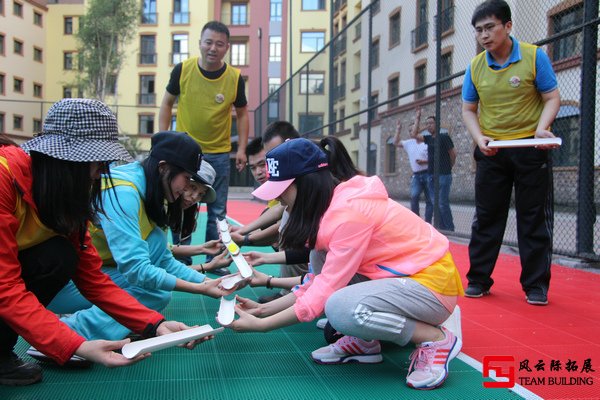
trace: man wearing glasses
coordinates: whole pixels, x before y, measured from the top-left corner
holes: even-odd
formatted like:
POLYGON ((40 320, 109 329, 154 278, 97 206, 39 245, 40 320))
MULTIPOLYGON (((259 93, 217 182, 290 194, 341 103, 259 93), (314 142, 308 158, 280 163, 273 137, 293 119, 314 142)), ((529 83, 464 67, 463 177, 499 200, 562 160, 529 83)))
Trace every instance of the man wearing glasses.
POLYGON ((549 286, 553 228, 553 183, 551 159, 548 146, 497 149, 488 147, 489 141, 555 137, 549 129, 560 107, 560 99, 555 75, 548 57, 539 47, 516 40, 510 36, 512 26, 510 6, 503 0, 488 0, 476 7, 471 20, 478 43, 486 50, 473 58, 466 70, 462 93, 463 102, 462 113, 465 124, 476 145, 474 155, 477 165, 475 184, 476 213, 472 226, 472 234, 469 246, 470 266, 467 276, 469 284, 465 293, 466 297, 479 297, 488 294, 493 282, 491 277, 501 245, 510 203, 512 188, 514 184, 519 248, 522 270, 520 281, 529 304, 544 305, 548 303, 547 296, 549 286))

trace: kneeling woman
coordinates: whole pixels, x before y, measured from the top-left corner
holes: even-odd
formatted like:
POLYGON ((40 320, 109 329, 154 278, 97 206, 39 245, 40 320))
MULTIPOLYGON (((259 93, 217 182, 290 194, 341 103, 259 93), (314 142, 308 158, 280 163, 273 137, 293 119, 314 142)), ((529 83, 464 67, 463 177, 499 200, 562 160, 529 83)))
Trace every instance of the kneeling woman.
MULTIPOLYGON (((182 212, 181 197, 191 178, 206 184, 197 173, 202 155, 199 145, 184 132, 160 132, 153 135, 150 155, 143 161, 110 168, 112 179, 104 179, 102 194, 104 210, 91 230, 93 241, 103 260, 103 270, 117 284, 149 308, 159 311, 165 308, 171 300, 172 291, 181 291, 219 297, 227 293, 218 288, 220 280, 210 280, 202 274, 174 259, 168 247, 165 229, 181 219, 182 212), (165 208, 165 204, 173 205, 165 208)), ((119 339, 125 337, 130 331, 95 306, 90 307, 82 296, 74 292, 72 287, 67 287, 56 296, 49 308, 58 313, 75 313, 61 320, 87 339, 119 339)))
POLYGON ((306 245, 326 256, 322 264, 312 263, 315 276, 309 276, 298 290, 285 297, 264 305, 241 298, 237 310, 239 318, 229 326, 236 331, 266 331, 300 322, 312 321, 324 312, 334 328, 345 335, 335 343, 312 352, 312 357, 317 363, 331 364, 351 361, 369 363, 382 361, 380 340, 387 340, 403 346, 411 342, 416 344, 406 384, 417 389, 431 389, 440 386, 447 378, 449 361, 459 353, 462 342, 449 331, 438 326, 453 312, 458 296, 464 294, 460 278, 449 251, 449 241, 408 209, 391 200, 379 177, 355 176, 345 182, 338 182, 330 172, 326 154, 316 145, 305 139, 292 139, 276 147, 266 155, 270 174, 268 181, 252 193, 263 200, 279 199, 290 210, 290 218, 282 234, 281 245, 285 248, 301 248, 306 245))

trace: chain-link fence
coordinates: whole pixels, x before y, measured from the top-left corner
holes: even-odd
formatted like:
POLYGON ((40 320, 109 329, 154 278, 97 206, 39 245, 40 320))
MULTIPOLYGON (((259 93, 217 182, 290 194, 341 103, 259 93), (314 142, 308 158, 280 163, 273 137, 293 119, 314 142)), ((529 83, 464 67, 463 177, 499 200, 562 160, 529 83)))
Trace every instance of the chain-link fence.
MULTIPOLYGON (((362 10, 345 1, 331 1, 333 13, 332 38, 311 59, 280 87, 272 92, 256 111, 254 132, 261 133, 270 121, 289 120, 306 138, 334 134, 345 144, 357 165, 367 172, 381 177, 393 198, 409 205, 411 172, 406 152, 394 145, 397 121, 402 123, 401 137, 408 140, 408 127, 414 121, 416 108, 422 109, 422 129, 426 116, 435 116, 442 134, 448 133, 453 142, 457 157, 451 173, 450 201, 456 236, 470 237, 474 210, 474 145, 462 119, 462 86, 464 71, 470 60, 480 51, 470 22, 473 11, 480 1, 416 0, 362 2, 362 10)), ((598 0, 508 0, 512 10, 513 36, 519 40, 539 45, 549 56, 556 74, 561 95, 561 106, 551 130, 563 140, 561 148, 552 151, 555 193, 554 251, 558 254, 600 260, 600 231, 596 217, 600 188, 600 151, 595 128, 600 114, 597 103, 598 0)), ((518 239, 513 199, 504 236, 505 244, 516 245, 518 239)), ((433 224, 439 227, 438 217, 433 224)))

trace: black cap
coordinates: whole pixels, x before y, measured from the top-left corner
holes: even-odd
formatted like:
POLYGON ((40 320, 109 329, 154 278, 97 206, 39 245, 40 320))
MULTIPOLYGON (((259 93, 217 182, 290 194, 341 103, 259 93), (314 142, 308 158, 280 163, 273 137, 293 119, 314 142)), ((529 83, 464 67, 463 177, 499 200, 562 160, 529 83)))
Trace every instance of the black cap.
POLYGON ((151 148, 149 156, 158 160, 162 160, 179 167, 191 174, 193 179, 199 182, 206 183, 197 173, 200 168, 203 154, 198 143, 186 133, 173 131, 162 131, 153 135, 151 141, 151 148))

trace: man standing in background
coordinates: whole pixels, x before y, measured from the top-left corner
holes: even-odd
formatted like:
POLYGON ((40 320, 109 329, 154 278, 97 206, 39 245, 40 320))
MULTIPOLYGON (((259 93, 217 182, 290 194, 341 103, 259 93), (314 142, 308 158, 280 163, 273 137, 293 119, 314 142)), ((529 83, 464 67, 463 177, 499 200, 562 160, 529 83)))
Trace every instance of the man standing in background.
MULTIPOLYGON (((162 101, 159 116, 159 130, 170 130, 173 106, 178 97, 176 130, 188 133, 199 143, 204 154, 204 159, 212 165, 217 175, 213 186, 217 194, 216 202, 207 205, 208 219, 206 230, 206 241, 219 238, 216 226, 216 218, 222 219, 226 218, 226 207, 230 174, 230 166, 229 153, 231 149, 232 105, 235 109, 237 118, 238 146, 236 156, 236 167, 239 172, 246 166, 246 148, 249 130, 249 121, 244 81, 239 70, 232 67, 223 61, 230 46, 228 28, 219 21, 210 21, 203 27, 200 40, 200 57, 194 57, 176 65, 172 71, 169 83, 162 101)), ((222 275, 228 271, 220 271, 222 275)))
POLYGON ((511 10, 504 0, 488 0, 476 7, 471 20, 478 43, 486 50, 472 59, 466 70, 462 92, 463 103, 462 110, 463 120, 476 145, 474 155, 477 165, 475 184, 476 210, 469 247, 470 267, 467 277, 469 283, 464 296, 477 298, 488 294, 494 281, 491 277, 503 239, 510 204, 512 189, 514 185, 519 251, 522 269, 520 282, 529 304, 544 305, 548 303, 547 293, 549 288, 553 238, 553 189, 552 158, 548 150, 552 146, 525 147, 500 149, 487 147, 491 140, 511 140, 554 137, 549 128, 561 107, 556 78, 549 58, 540 47, 518 41, 510 35, 512 29, 511 10))
MULTIPOLYGON (((425 221, 431 223, 433 214, 432 195, 429 191, 428 176, 428 146, 424 143, 419 143, 414 139, 401 140, 401 133, 402 123, 398 119, 397 126, 397 131, 394 140, 394 144, 398 147, 403 147, 408 156, 411 169, 413 173, 411 178, 410 189, 411 209, 416 215, 420 215, 420 199, 421 193, 424 193, 426 205, 425 212, 425 221)), ((413 130, 414 123, 409 126, 409 132, 413 130)))

